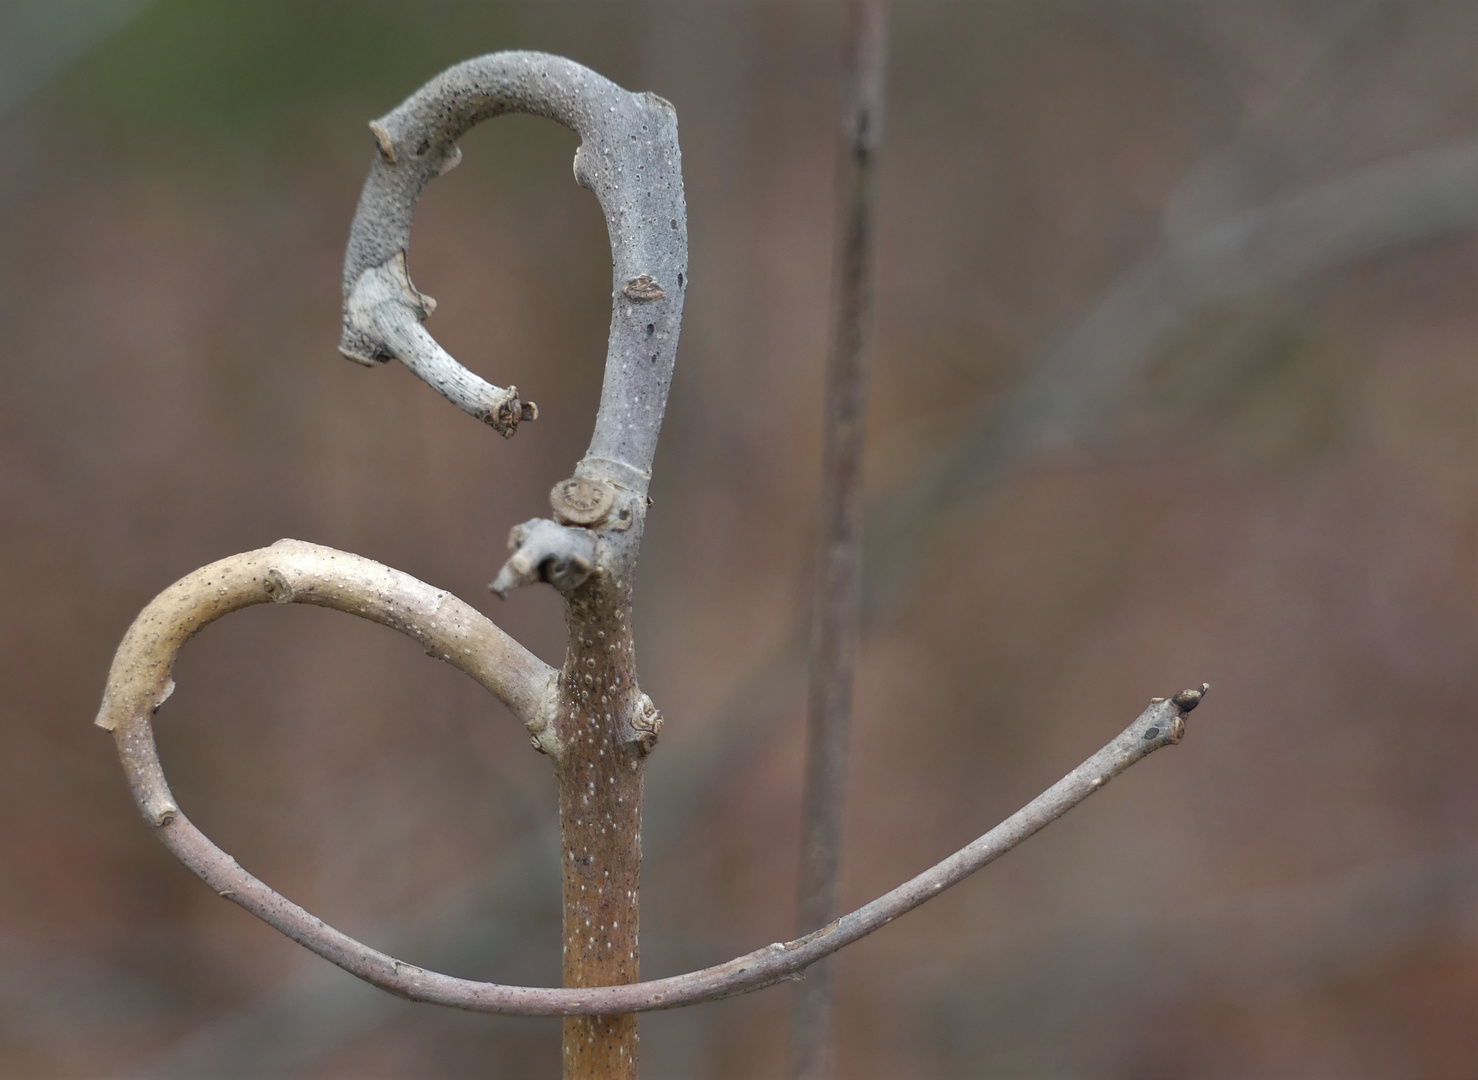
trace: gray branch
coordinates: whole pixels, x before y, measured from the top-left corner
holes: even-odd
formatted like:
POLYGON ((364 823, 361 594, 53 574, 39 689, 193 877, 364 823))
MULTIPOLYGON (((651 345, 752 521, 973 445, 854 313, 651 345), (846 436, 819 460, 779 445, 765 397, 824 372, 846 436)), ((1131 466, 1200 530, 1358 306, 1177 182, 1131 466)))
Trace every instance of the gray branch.
POLYGON ((508 435, 538 410, 519 400, 515 387, 498 388, 466 370, 419 326, 436 305, 411 285, 406 265, 414 207, 425 185, 460 162, 456 140, 476 123, 511 112, 544 116, 574 130, 582 140, 574 161, 575 180, 595 193, 605 216, 613 257, 612 317, 602 397, 588 457, 616 462, 644 478, 650 472, 674 364, 687 270, 686 215, 674 110, 654 94, 629 92, 577 63, 538 52, 505 52, 466 61, 441 73, 390 113, 370 125, 378 146, 354 218, 344 266, 343 355, 369 365, 396 357, 455 405, 508 435))
POLYGON ((416 290, 407 274, 404 253, 397 253, 388 263, 365 270, 345 300, 345 322, 366 329, 413 372, 436 391, 464 411, 489 424, 506 437, 512 437, 519 421, 537 419, 537 405, 519 400, 516 387, 501 388, 485 381, 454 360, 423 327, 421 320, 435 310, 435 301, 416 290))

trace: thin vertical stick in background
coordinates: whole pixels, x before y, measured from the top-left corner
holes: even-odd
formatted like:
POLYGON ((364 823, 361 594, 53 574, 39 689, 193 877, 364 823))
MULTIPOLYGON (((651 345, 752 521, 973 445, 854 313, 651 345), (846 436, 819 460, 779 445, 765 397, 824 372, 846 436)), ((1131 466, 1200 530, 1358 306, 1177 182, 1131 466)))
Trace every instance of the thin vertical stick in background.
MULTIPOLYGON (((806 933, 824 926, 836 917, 847 738, 860 619, 859 589, 862 429, 872 300, 874 211, 876 186, 875 156, 880 132, 885 38, 884 0, 851 0, 842 117, 842 140, 838 178, 840 241, 837 251, 836 292, 826 378, 821 507, 813 617, 807 759, 798 913, 799 932, 806 933)), ((788 1074, 791 1080, 822 1080, 830 1075, 833 999, 830 960, 813 965, 795 991, 792 1004, 788 1074)))

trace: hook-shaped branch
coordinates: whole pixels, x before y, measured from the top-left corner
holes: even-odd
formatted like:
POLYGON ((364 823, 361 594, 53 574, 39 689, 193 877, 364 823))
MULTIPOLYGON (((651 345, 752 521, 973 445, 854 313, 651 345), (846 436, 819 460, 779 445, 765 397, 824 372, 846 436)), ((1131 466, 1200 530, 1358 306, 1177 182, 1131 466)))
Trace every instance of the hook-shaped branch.
POLYGON ((460 162, 456 139, 480 121, 514 111, 548 117, 574 130, 581 139, 574 166, 576 180, 596 194, 605 215, 613 257, 613 307, 602 397, 588 457, 615 461, 644 476, 650 472, 674 364, 686 279, 686 215, 674 110, 654 94, 629 92, 576 62, 538 52, 505 52, 463 62, 437 76, 390 113, 370 125, 378 146, 352 227, 344 268, 343 355, 368 365, 396 357, 457 406, 511 437, 519 421, 536 417, 537 408, 520 400, 515 387, 496 387, 463 368, 420 325, 436 305, 412 286, 405 263, 414 206, 425 185, 460 162))

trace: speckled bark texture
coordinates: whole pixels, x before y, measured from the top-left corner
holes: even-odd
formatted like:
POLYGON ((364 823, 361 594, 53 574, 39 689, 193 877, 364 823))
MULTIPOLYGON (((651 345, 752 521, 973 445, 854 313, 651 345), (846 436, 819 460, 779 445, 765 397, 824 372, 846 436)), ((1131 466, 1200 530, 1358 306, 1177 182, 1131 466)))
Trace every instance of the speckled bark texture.
MULTIPOLYGON (((634 983, 639 979, 639 914, 643 761, 648 745, 631 721, 642 713, 642 698, 636 682, 628 582, 599 578, 573 593, 568 602, 569 647, 560 679, 557 727, 563 752, 557 762, 562 849, 563 943, 562 967, 565 986, 595 986, 634 983)), ((634 1075, 637 1033, 634 1014, 614 1016, 576 1016, 564 1020, 563 1058, 566 1077, 634 1075)))

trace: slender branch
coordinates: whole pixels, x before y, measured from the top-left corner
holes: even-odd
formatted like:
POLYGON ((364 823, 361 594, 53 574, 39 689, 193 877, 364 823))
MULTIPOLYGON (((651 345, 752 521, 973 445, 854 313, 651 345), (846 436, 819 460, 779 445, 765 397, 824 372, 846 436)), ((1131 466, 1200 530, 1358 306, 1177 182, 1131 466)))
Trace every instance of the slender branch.
MULTIPOLYGON (((861 478, 867 359, 872 318, 874 226, 877 183, 875 159, 881 133, 886 26, 883 0, 852 0, 848 8, 849 23, 837 188, 840 228, 832 334, 827 366, 820 523, 813 604, 807 754, 798 899, 798 932, 805 933, 825 925, 835 916, 841 856, 846 754, 860 618, 861 478)), ((795 990, 792 1001, 788 1073, 792 1080, 819 1080, 830 1075, 833 996, 830 962, 821 962, 795 990)))
POLYGON ((435 310, 435 300, 417 291, 408 278, 404 254, 399 252, 389 263, 364 270, 346 300, 345 321, 368 329, 416 375, 460 409, 489 424, 506 437, 512 437, 520 421, 537 419, 538 411, 534 403, 520 401, 516 387, 501 388, 487 382, 457 363, 422 326, 422 320, 435 310))
MULTIPOLYGON (((199 831, 179 809, 168 789, 149 720, 172 686, 167 673, 180 646, 199 627, 230 610, 276 598, 282 585, 260 557, 271 548, 206 567, 168 589, 142 614, 123 641, 98 723, 112 731, 138 804, 166 847, 212 888, 305 947, 368 982, 405 998, 483 1012, 609 1019, 613 1016, 711 1001, 756 990, 787 979, 917 907, 977 871, 1058 818, 1139 760, 1184 737, 1184 717, 1199 704, 1208 687, 1184 690, 1170 699, 1156 699, 1125 731, 1006 821, 916 877, 825 927, 789 942, 776 943, 711 968, 648 982, 552 989, 475 982, 429 971, 382 953, 336 930, 258 880, 199 831)), ((348 575, 317 578, 286 579, 291 599, 337 607, 381 621, 444 648, 466 637, 461 627, 425 627, 386 615, 386 598, 348 575)), ((447 610, 445 594, 443 601, 418 613, 427 619, 447 610)), ((322 548, 303 553, 353 559, 322 548)))

